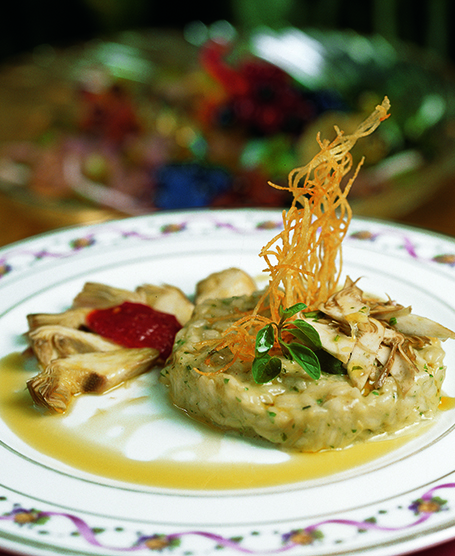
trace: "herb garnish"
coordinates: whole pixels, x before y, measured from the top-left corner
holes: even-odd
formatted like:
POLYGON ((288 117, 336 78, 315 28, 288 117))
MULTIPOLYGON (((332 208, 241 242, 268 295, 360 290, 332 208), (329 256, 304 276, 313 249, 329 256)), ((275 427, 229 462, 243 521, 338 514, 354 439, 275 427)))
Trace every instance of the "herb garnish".
POLYGON ((275 332, 278 344, 284 357, 298 363, 307 373, 310 377, 316 380, 321 377, 321 368, 319 360, 313 350, 322 348, 318 332, 304 320, 298 319, 288 322, 291 317, 308 307, 303 303, 298 303, 284 310, 280 305, 280 321, 269 324, 257 332, 255 347, 255 358, 252 365, 252 372, 255 382, 261 384, 271 381, 279 375, 282 369, 282 362, 279 357, 271 356, 269 352, 275 346, 275 332), (301 342, 285 342, 282 337, 282 331, 288 332, 301 342))

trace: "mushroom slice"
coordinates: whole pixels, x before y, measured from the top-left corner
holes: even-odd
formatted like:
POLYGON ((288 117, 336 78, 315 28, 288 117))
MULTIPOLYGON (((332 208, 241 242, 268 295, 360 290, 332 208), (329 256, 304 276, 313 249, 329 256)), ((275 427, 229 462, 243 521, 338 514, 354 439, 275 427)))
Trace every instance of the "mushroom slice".
POLYGON ((46 325, 35 329, 28 333, 28 337, 29 343, 41 367, 45 368, 52 360, 69 356, 78 353, 88 353, 98 351, 109 351, 120 349, 120 346, 96 334, 62 326, 55 325, 46 325))
POLYGON ((242 270, 235 268, 230 268, 219 272, 213 273, 203 280, 199 282, 196 287, 196 305, 207 299, 220 299, 237 296, 250 295, 257 289, 256 285, 252 277, 242 270))
POLYGON ((42 326, 63 326, 76 329, 80 328, 86 325, 86 316, 92 310, 88 308, 78 308, 74 309, 69 309, 61 313, 39 313, 26 315, 30 331, 42 326))
POLYGON ((82 307, 96 309, 108 308, 121 304, 126 301, 141 303, 147 303, 143 292, 132 291, 103 284, 94 282, 87 282, 79 294, 77 294, 73 301, 73 308, 82 307))
POLYGON ((110 352, 98 352, 72 355, 66 358, 53 360, 42 372, 28 381, 27 386, 33 400, 37 405, 58 413, 64 413, 68 408, 74 396, 78 394, 92 393, 101 394, 140 374, 150 370, 159 357, 159 351, 151 348, 123 348, 110 352))
POLYGON ((182 326, 190 319, 194 308, 194 305, 180 289, 174 286, 165 284, 161 286, 157 286, 148 284, 144 284, 136 289, 136 292, 145 298, 147 304, 156 310, 174 315, 182 326))
POLYGON ((437 338, 442 340, 455 339, 455 333, 442 325, 428 318, 416 315, 411 313, 411 314, 396 317, 396 321, 393 325, 395 329, 404 334, 412 336, 421 336, 437 338))

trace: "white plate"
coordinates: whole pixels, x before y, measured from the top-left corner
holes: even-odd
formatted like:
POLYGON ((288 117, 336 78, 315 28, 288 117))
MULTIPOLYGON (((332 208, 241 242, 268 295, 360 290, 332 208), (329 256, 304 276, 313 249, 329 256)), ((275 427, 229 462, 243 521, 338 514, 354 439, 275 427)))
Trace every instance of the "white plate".
MULTIPOLYGON (((430 546, 455 537, 455 410, 445 411, 435 425, 400 448, 353 471, 347 470, 326 478, 263 488, 232 490, 176 489, 127 483, 81 471, 33 449, 0 420, 0 548, 33 555, 70 554, 117 554, 121 552, 143 552, 158 547, 177 556, 212 554, 223 548, 223 554, 277 554, 284 551, 292 555, 367 553, 377 555, 396 555, 430 546), (31 517, 30 523, 18 523, 17 514, 31 517), (417 499, 434 503, 417 507, 417 499)), ((266 266, 257 255, 261 247, 281 228, 280 212, 275 210, 220 211, 165 213, 61 231, 12 245, 0 251, 0 356, 22 349, 26 313, 61 311, 86 281, 101 281, 121 287, 134 287, 142 283, 172 283, 191 293, 196 282, 210 272, 236 265, 256 275, 266 266)), ((455 242, 449 238, 380 222, 354 218, 344 248, 344 271, 353 277, 362 276, 364 290, 389 295, 404 305, 412 304, 413 310, 455 329, 455 242)), ((445 344, 448 373, 444 388, 448 396, 455 396, 455 344, 445 344)), ((245 447, 242 439, 231 442, 232 458, 245 447)), ((190 431, 193 424, 181 419, 177 422, 190 431)), ((272 448, 264 448, 257 452, 263 455, 277 452, 272 448)))

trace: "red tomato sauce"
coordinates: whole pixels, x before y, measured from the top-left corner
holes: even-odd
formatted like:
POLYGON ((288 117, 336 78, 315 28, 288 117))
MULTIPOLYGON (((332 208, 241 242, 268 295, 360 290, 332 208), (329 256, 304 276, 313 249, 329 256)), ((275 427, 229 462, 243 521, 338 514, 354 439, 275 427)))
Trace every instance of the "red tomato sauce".
POLYGON ((149 347, 159 350, 161 359, 166 359, 171 353, 176 333, 182 328, 174 315, 161 312, 141 303, 125 302, 120 305, 105 309, 97 309, 89 313, 86 319, 87 325, 90 330, 124 347, 133 348, 149 347))

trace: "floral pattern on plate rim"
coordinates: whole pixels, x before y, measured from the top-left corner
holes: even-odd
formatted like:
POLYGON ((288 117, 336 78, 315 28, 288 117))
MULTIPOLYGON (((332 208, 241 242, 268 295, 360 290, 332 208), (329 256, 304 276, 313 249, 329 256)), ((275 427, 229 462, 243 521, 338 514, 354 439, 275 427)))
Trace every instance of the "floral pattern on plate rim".
MULTIPOLYGON (((66 536, 91 548, 117 552, 127 552, 147 550, 180 552, 183 556, 194 553, 195 547, 190 539, 195 537, 206 540, 203 553, 222 548, 245 554, 275 554, 292 550, 297 547, 335 545, 342 549, 343 543, 366 533, 397 533, 410 530, 435 519, 435 515, 450 509, 455 505, 455 500, 448 501, 449 495, 455 495, 455 482, 448 482, 432 487, 419 496, 393 508, 377 510, 375 515, 360 519, 338 517, 319 521, 300 527, 284 531, 275 530, 271 533, 273 541, 268 539, 266 551, 260 539, 263 532, 254 531, 238 536, 226 536, 207 530, 160 532, 129 531, 124 524, 114 526, 111 531, 105 526, 97 526, 74 514, 27 507, 0 494, 0 505, 3 509, 0 519, 4 527, 17 528, 32 535, 47 536, 49 542, 55 535, 58 543, 62 535, 59 531, 63 519, 69 523, 66 536), (393 524, 388 524, 386 517, 391 510, 402 512, 402 522, 394 515, 393 524), (337 534, 324 531, 334 525, 341 526, 337 534), (127 542, 120 541, 123 534, 128 538, 127 542), (117 538, 117 542, 111 542, 112 537, 117 538)), ((217 230, 235 234, 279 231, 283 227, 279 214, 275 217, 253 211, 242 221, 220 211, 207 214, 202 223, 188 217, 172 215, 157 227, 147 226, 147 219, 130 219, 66 231, 4 248, 0 255, 0 284, 2 279, 50 260, 74 256, 89 249, 115 245, 125 241, 152 241, 182 233, 211 233, 217 230)), ((425 241, 425 233, 391 224, 354 219, 346 239, 349 243, 380 251, 405 253, 409 258, 423 263, 438 264, 450 271, 455 267, 455 243, 449 238, 435 234, 430 242, 425 241)), ((381 536, 381 544, 387 540, 381 536)))
MULTIPOLYGON (((143 550, 162 551, 167 550, 187 556, 195 552, 191 539, 195 537, 208 543, 204 548, 203 553, 216 549, 229 549, 234 552, 253 555, 260 554, 276 554, 289 551, 299 546, 328 547, 335 545, 342 550, 343 542, 353 542, 353 535, 364 535, 369 532, 390 533, 408 531, 433 519, 433 515, 449 510, 449 501, 439 495, 455 494, 455 483, 445 483, 429 489, 418 498, 394 508, 404 513, 404 523, 397 524, 396 511, 393 515, 393 524, 386 523, 387 509, 378 509, 376 514, 361 520, 346 518, 323 519, 303 527, 290 529, 284 532, 275 530, 267 533, 266 551, 260 530, 237 536, 224 536, 215 532, 199 530, 174 531, 170 533, 156 532, 130 531, 122 524, 110 529, 104 526, 93 526, 80 517, 69 513, 54 511, 44 511, 34 508, 25 508, 16 503, 11 509, 0 516, 1 523, 9 522, 12 526, 33 531, 40 536, 52 534, 52 523, 63 519, 70 525, 67 535, 91 547, 116 552, 134 552, 143 550), (326 537, 325 528, 335 525, 339 527, 336 534, 332 531, 326 537), (122 534, 130 540, 130 544, 120 544, 122 534), (118 540, 116 544, 112 544, 112 539, 118 540)), ((0 496, 0 504, 8 503, 7 496, 0 496)), ((383 535, 380 540, 383 545, 387 540, 383 535)), ((61 527, 61 520, 56 526, 61 527)))
MULTIPOLYGON (((275 218, 264 218, 261 213, 252 211, 243 213, 251 217, 238 222, 227 214, 207 212, 202 224, 190 216, 181 218, 171 214, 166 222, 148 229, 146 225, 147 219, 135 218, 76 229, 73 233, 50 234, 47 246, 33 250, 33 243, 19 243, 15 246, 2 248, 0 255, 0 279, 24 268, 32 267, 42 261, 70 257, 88 249, 114 245, 126 240, 152 241, 179 233, 212 233, 224 229, 231 233, 240 234, 248 234, 267 231, 278 232, 283 226, 278 212, 275 218)), ((424 262, 433 262, 448 267, 455 267, 455 243, 448 252, 450 238, 440 237, 440 250, 436 251, 434 241, 429 245, 421 244, 421 239, 425 237, 424 233, 391 224, 366 222, 360 219, 353 219, 345 241, 366 244, 372 249, 403 252, 412 259, 424 262)), ((47 243, 44 235, 39 244, 47 243)))

